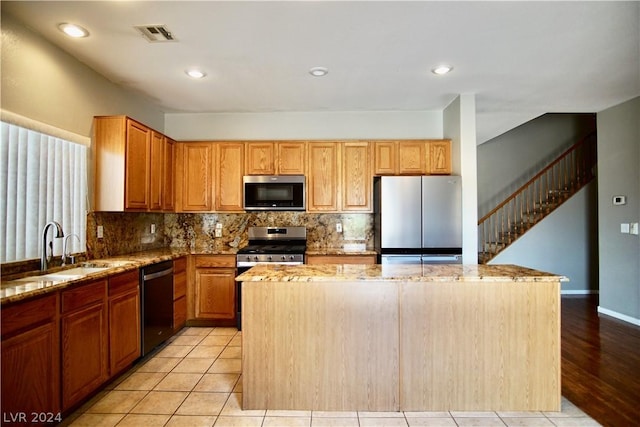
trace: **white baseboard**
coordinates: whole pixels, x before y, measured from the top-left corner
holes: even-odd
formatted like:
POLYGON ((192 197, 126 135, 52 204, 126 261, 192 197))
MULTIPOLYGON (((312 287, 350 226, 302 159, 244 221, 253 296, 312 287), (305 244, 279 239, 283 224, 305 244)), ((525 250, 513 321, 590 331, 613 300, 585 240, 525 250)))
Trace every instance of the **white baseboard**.
POLYGON ((561 290, 561 295, 584 295, 597 294, 600 292, 597 290, 561 290))
POLYGON ((597 310, 598 312, 615 318, 635 325, 640 326, 640 319, 630 316, 626 315, 598 306, 597 310))

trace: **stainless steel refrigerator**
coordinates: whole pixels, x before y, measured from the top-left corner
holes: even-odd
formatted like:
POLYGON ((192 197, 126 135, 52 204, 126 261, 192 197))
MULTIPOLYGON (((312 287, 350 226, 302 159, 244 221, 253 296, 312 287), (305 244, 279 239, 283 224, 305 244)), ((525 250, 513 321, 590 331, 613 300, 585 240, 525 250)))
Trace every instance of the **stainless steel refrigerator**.
POLYGON ((409 264, 462 263, 462 229, 461 180, 460 176, 386 176, 374 178, 374 232, 375 246, 378 253, 378 262, 382 264, 398 263, 409 264))

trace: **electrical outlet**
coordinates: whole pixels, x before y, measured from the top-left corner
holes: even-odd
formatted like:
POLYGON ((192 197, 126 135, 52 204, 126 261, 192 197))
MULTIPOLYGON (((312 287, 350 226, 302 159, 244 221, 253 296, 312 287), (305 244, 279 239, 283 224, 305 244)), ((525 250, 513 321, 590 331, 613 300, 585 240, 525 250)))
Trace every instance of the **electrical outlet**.
POLYGON ((215 237, 217 238, 222 237, 222 229, 220 228, 216 228, 215 231, 215 237))
POLYGON ((99 225, 97 227, 97 237, 98 239, 102 239, 104 237, 104 233, 103 226, 99 225))
POLYGON ((639 225, 638 223, 631 223, 630 226, 630 234, 637 235, 639 234, 639 229, 638 231, 639 225))
POLYGON ((342 225, 341 223, 336 223, 336 232, 338 233, 342 233, 343 230, 342 225))
POLYGON ((150 230, 151 232, 151 234, 155 234, 156 232, 156 226, 155 224, 151 224, 150 230))
POLYGON ((218 229, 221 230, 223 228, 222 223, 216 223, 215 227, 217 231, 218 229))

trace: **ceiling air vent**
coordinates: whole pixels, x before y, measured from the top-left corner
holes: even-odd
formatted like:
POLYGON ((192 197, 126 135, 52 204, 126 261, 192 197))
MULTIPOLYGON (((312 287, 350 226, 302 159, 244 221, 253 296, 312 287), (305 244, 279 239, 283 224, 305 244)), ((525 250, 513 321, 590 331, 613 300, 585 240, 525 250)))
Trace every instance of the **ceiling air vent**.
POLYGON ((172 34, 165 25, 145 25, 141 26, 135 26, 134 28, 140 32, 148 41, 153 43, 158 42, 162 42, 175 41, 175 40, 172 34))

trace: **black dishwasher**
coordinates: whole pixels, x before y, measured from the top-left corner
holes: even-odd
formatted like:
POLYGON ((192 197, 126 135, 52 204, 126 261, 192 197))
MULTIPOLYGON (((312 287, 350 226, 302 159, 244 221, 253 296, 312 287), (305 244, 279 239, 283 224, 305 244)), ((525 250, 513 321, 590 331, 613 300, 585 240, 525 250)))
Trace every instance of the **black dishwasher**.
POLYGON ((165 261, 142 268, 140 273, 142 294, 141 299, 141 340, 143 356, 168 339, 173 334, 173 261, 165 261))

